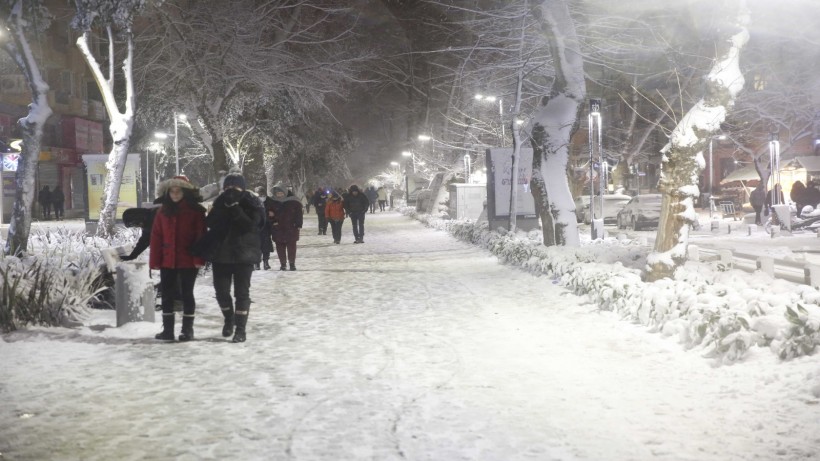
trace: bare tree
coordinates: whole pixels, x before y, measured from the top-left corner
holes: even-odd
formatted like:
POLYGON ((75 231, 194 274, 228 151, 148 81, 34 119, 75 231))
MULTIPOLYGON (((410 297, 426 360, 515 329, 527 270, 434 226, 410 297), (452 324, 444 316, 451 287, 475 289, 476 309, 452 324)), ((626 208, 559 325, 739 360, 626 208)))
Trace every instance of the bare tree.
POLYGON ((675 269, 686 260, 689 226, 695 222, 694 201, 699 192, 697 183, 703 160, 702 153, 712 134, 718 131, 728 111, 745 83, 739 65, 740 52, 749 39, 747 26, 750 19, 744 0, 739 0, 737 7, 735 28, 719 49, 715 63, 706 78, 705 96, 685 115, 673 132, 669 143, 664 149, 664 171, 659 188, 663 196, 663 202, 658 232, 653 252, 648 256, 645 278, 650 281, 672 276, 675 269))
POLYGON ((146 0, 73 0, 76 7, 76 15, 71 24, 82 34, 77 40, 77 45, 100 90, 109 119, 109 130, 113 143, 106 166, 108 173, 105 182, 97 234, 103 238, 113 235, 122 179, 125 168, 133 126, 135 109, 135 96, 132 71, 134 50, 133 23, 135 17, 144 7, 146 0), (95 26, 104 31, 108 46, 107 60, 102 62, 91 52, 90 43, 95 26), (115 64, 116 54, 115 47, 118 40, 126 49, 121 53, 122 63, 118 70, 115 64), (124 93, 117 91, 116 84, 118 78, 122 79, 124 93), (107 62, 107 72, 103 72, 103 67, 107 62), (121 94, 122 100, 117 100, 121 94))
POLYGON ((15 176, 16 188, 15 197, 7 239, 4 251, 6 255, 19 255, 27 250, 36 191, 35 180, 44 126, 52 111, 47 99, 49 87, 42 75, 39 64, 32 49, 31 41, 43 36, 50 23, 49 14, 42 2, 38 0, 0 0, 0 45, 8 54, 25 77, 32 95, 32 102, 29 107, 28 115, 18 121, 22 129, 23 139, 21 156, 15 176))

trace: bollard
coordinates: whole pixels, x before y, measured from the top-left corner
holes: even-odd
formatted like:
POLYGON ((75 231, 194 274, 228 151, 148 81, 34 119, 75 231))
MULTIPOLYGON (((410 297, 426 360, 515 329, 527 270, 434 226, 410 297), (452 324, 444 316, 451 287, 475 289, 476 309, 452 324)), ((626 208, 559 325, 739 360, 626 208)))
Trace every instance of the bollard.
POLYGON ((779 236, 780 232, 780 226, 778 225, 772 225, 771 228, 771 238, 775 238, 775 237, 779 236))
POLYGON ((807 264, 804 269, 804 283, 814 288, 820 288, 820 265, 807 264))
POLYGON ((712 222, 711 220, 710 228, 711 232, 718 232, 719 230, 719 222, 715 220, 713 220, 712 222))
POLYGON ((750 236, 752 235, 752 228, 750 225, 747 229, 747 235, 750 236))
POLYGON ((774 277, 774 258, 770 257, 762 256, 757 259, 757 269, 767 274, 772 277, 774 277))
POLYGON ((117 328, 129 322, 140 321, 154 322, 154 290, 149 275, 147 264, 143 262, 119 262, 116 267, 116 278, 115 283, 117 328))
POLYGON ((723 266, 728 269, 733 269, 733 256, 731 250, 720 250, 719 253, 721 263, 725 265, 723 266))
POLYGON ((732 232, 732 227, 731 223, 727 225, 728 232, 726 233, 731 234, 732 232))
POLYGON ((693 261, 700 261, 700 256, 699 247, 695 245, 689 245, 688 250, 689 255, 689 259, 693 261))

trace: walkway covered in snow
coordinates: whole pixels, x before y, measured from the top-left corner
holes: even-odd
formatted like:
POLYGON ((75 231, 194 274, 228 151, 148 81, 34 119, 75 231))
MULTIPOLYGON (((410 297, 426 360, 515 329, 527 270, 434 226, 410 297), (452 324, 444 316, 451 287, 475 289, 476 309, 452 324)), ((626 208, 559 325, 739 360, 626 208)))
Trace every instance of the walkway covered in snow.
POLYGON ((600 311, 551 281, 499 263, 487 253, 398 214, 367 214, 365 244, 354 246, 348 220, 342 245, 333 245, 331 236, 317 236, 315 215, 307 215, 295 272, 255 271, 247 343, 234 344, 220 336, 221 316, 207 275, 198 279, 196 342, 167 344, 152 339, 160 324, 133 324, 116 329, 113 312, 98 310, 83 329, 33 329, 1 337, 0 346, 0 458, 12 460, 213 459, 334 460, 768 460, 817 459, 820 455, 820 409, 809 399, 805 360, 779 364, 772 353, 752 355, 743 363, 719 367, 673 341, 600 311))

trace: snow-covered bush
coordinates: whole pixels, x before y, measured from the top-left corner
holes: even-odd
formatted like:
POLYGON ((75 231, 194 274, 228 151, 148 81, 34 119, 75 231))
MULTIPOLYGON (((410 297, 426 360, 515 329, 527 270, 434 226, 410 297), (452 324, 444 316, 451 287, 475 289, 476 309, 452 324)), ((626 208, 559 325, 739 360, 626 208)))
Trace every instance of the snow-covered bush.
MULTIPOLYGON (((29 241, 30 249, 29 254, 21 258, 10 256, 0 257, 0 330, 7 332, 32 324, 51 325, 68 325, 83 319, 88 313, 89 303, 107 289, 100 250, 112 246, 107 240, 87 236, 84 232, 73 232, 62 229, 33 233, 29 241)), ((114 246, 131 240, 133 236, 126 232, 113 238, 114 246)))
POLYGON ((539 232, 513 234, 503 229, 489 231, 487 224, 448 220, 444 221, 414 212, 406 213, 434 228, 450 232, 457 238, 487 249, 505 262, 520 266, 532 272, 549 276, 579 295, 586 296, 601 309, 619 313, 624 318, 644 325, 667 336, 675 335, 686 348, 700 347, 703 355, 727 362, 739 361, 750 347, 767 347, 784 359, 814 352, 820 340, 820 292, 812 287, 798 286, 760 274, 751 275, 714 263, 688 262, 677 270, 673 279, 665 279, 652 283, 642 282, 640 274, 650 248, 622 236, 583 242, 581 247, 546 247, 541 244, 539 232), (796 311, 788 306, 800 305, 796 311))

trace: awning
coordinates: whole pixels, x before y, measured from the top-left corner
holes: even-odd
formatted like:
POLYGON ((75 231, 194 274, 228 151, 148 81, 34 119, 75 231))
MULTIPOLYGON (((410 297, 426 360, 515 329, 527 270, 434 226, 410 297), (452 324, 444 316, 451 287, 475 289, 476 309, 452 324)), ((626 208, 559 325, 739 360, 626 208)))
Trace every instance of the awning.
POLYGON ((721 185, 736 181, 740 181, 759 180, 760 177, 755 168, 753 164, 749 164, 739 169, 734 171, 720 181, 721 185))
POLYGON ((799 156, 794 158, 795 161, 800 164, 800 166, 810 172, 816 172, 820 171, 820 156, 799 156))

